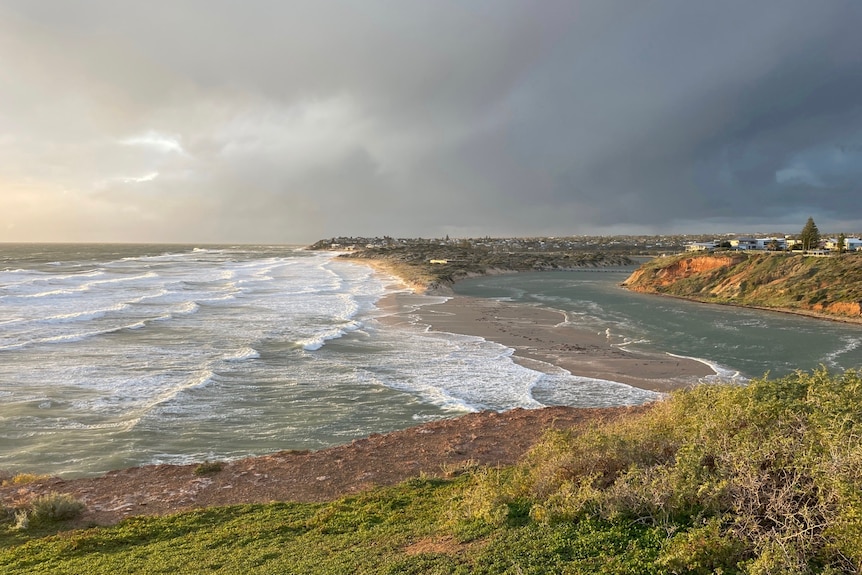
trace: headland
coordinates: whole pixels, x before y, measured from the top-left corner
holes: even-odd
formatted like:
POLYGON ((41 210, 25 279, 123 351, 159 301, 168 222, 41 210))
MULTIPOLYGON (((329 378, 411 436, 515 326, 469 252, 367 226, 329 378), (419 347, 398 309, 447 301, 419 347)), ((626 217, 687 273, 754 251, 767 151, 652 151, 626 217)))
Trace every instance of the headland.
POLYGON ((862 258, 856 252, 823 257, 788 252, 766 253, 714 252, 716 253, 685 254, 655 259, 643 265, 623 283, 624 287, 637 292, 677 297, 707 303, 730 305, 801 315, 814 318, 851 323, 862 323, 862 258))

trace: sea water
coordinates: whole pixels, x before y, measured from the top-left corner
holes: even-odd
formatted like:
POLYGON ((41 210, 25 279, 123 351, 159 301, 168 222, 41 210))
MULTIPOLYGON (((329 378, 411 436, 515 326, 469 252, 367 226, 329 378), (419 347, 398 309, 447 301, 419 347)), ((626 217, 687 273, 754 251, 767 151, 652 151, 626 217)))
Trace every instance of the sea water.
MULTIPOLYGON (((143 464, 231 459, 289 449, 318 449, 366 436, 482 409, 536 408, 547 405, 600 406, 636 404, 656 398, 656 394, 617 383, 578 377, 548 365, 538 372, 512 362, 511 349, 476 337, 427 331, 426 326, 380 321, 385 314, 411 312, 379 308, 380 298, 404 287, 364 265, 288 246, 48 245, 0 245, 0 470, 78 476, 143 464)), ((693 357, 714 365, 721 379, 740 380, 770 371, 776 375, 823 364, 837 369, 862 365, 862 328, 755 311, 719 307, 630 293, 617 286, 631 270, 607 272, 553 272, 479 278, 456 284, 458 292, 562 309, 573 326, 608 334, 616 344, 693 357)), ((410 306, 432 305, 445 298, 410 296, 410 306)))
MULTIPOLYGON (((319 449, 363 436, 484 409, 500 410, 558 404, 590 406, 642 403, 656 395, 620 384, 577 378, 561 370, 534 371, 512 362, 510 349, 475 337, 429 332, 422 325, 394 327, 378 320, 387 313, 376 305, 383 295, 404 289, 390 278, 362 265, 337 259, 334 254, 308 251, 287 246, 5 245, 0 246, 0 470, 73 476, 150 463, 180 463, 257 455, 284 449, 319 449)), ((422 306, 444 300, 431 297, 414 299, 422 306)))

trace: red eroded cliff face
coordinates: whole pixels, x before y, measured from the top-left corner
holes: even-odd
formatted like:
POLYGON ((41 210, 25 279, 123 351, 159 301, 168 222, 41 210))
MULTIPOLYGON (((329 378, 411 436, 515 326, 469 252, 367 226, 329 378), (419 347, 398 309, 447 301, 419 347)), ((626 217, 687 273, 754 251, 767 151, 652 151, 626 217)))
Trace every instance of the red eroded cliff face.
POLYGON ((862 305, 858 302, 836 302, 829 304, 824 308, 822 304, 817 304, 811 307, 815 311, 824 311, 828 313, 840 316, 855 317, 862 315, 862 305))
POLYGON ((692 255, 684 254, 654 260, 645 264, 631 275, 622 285, 634 291, 645 293, 659 293, 702 301, 756 307, 859 322, 862 317, 862 256, 854 254, 824 258, 818 258, 789 254, 758 254, 718 253, 692 255))
POLYGON ((643 267, 635 271, 623 284, 634 291, 653 292, 659 287, 670 285, 681 279, 687 278, 693 275, 735 265, 744 259, 744 257, 733 255, 719 255, 715 256, 703 256, 687 258, 677 261, 666 267, 656 268, 643 267))

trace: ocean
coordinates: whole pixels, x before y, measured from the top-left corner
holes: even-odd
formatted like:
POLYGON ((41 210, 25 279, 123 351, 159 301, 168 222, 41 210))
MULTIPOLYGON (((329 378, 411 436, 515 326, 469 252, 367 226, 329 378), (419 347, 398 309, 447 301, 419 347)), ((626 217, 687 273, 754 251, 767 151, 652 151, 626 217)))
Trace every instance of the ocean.
MULTIPOLYGON (((537 408, 546 405, 603 406, 643 403, 657 394, 617 383, 579 378, 561 370, 534 371, 512 362, 510 349, 475 337, 426 331, 423 325, 391 325, 378 303, 385 295, 404 290, 400 284, 366 266, 292 246, 85 245, 5 245, 0 245, 0 470, 75 477, 144 464, 233 459, 288 449, 319 449, 363 437, 483 409, 537 408)), ((620 344, 693 357, 713 365, 721 379, 743 381, 770 369, 775 375, 822 364, 837 368, 862 366, 862 327, 631 294, 617 286, 632 269, 611 271, 555 272, 478 278, 457 284, 460 293, 565 309, 572 323, 612 335, 620 344)), ((414 306, 444 301, 438 297, 407 297, 414 306)))
MULTIPOLYGON (((332 253, 311 252, 287 246, 34 245, 0 245, 0 470, 78 476, 149 463, 179 463, 236 458, 287 449, 319 449, 369 435, 483 409, 501 410, 564 403, 591 405, 640 403, 656 396, 627 386, 582 380, 564 373, 544 374, 514 364, 508 348, 474 337, 427 332, 422 326, 391 327, 378 320, 385 312, 376 305, 382 296, 404 288, 365 265, 337 260, 332 253), (583 392, 573 399, 571 389, 578 384, 583 392), (532 391, 541 387, 541 401, 532 391)), ((429 296, 424 303, 443 301, 429 296)))

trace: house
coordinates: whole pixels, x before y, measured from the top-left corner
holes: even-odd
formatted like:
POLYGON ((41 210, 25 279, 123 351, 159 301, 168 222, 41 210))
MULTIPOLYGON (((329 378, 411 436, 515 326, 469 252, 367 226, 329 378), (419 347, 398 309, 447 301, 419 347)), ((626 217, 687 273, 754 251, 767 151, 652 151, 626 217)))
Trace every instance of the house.
POLYGON ((762 250, 766 250, 771 249, 771 246, 775 245, 778 250, 786 250, 786 239, 782 237, 783 238, 773 237, 769 237, 767 238, 758 238, 754 240, 756 245, 755 249, 762 250))
POLYGON ((738 238, 730 240, 731 247, 740 250, 750 250, 757 249, 757 240, 750 238, 738 238))
MULTIPOLYGON (((844 249, 847 251, 858 251, 862 250, 862 239, 853 237, 847 237, 844 241, 844 249)), ((837 238, 830 238, 825 243, 825 248, 828 250, 838 250, 839 248, 837 238)))
POLYGON ((718 240, 715 240, 711 242, 692 242, 685 245, 685 251, 687 252, 710 251, 714 250, 719 244, 718 240))

